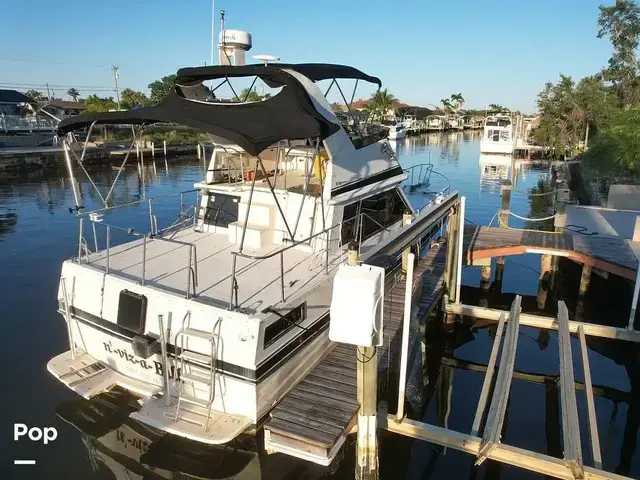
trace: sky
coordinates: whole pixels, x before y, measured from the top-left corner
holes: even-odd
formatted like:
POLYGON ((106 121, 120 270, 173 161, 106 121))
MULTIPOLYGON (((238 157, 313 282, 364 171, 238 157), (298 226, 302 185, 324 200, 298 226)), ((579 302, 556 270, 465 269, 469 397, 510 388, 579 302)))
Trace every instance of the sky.
MULTIPOLYGON (((606 65, 612 51, 608 40, 596 38, 599 4, 613 4, 614 0, 406 0, 400 1, 354 0, 295 1, 291 0, 215 0, 215 11, 226 10, 226 28, 250 31, 253 37, 253 48, 247 55, 247 63, 252 63, 251 54, 272 54, 289 63, 312 62, 348 64, 382 79, 383 86, 406 104, 427 106, 459 92, 466 98, 465 107, 482 109, 492 102, 531 113, 536 110, 536 97, 546 81, 556 81, 561 72, 577 79, 597 72, 606 65)), ((184 66, 202 65, 210 61, 212 1, 204 0, 111 0, 107 2, 80 0, 0 0, 3 5, 0 23, 3 38, 0 53, 0 87, 26 90, 33 86, 45 91, 47 82, 58 97, 67 98, 66 90, 73 85, 84 95, 95 92, 101 95, 115 95, 111 65, 119 66, 119 87, 145 90, 149 83, 184 66)), ((216 18, 216 34, 219 30, 219 18, 216 18)))

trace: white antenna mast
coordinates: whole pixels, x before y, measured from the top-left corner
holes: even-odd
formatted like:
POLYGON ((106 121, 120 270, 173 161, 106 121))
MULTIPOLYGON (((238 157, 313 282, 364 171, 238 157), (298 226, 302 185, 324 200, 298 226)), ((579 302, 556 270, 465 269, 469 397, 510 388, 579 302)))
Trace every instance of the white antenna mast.
POLYGON ((212 6, 211 23, 212 21, 211 28, 211 44, 210 61, 210 65, 212 66, 214 65, 214 61, 215 39, 215 0, 212 0, 212 6))

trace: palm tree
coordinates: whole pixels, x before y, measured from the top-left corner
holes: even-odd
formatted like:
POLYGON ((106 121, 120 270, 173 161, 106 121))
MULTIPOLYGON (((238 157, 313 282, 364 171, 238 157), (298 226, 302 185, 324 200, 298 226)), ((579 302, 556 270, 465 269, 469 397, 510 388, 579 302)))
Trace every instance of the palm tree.
POLYGON ((452 94, 451 97, 451 103, 453 107, 456 111, 462 108, 465 102, 465 100, 461 93, 456 93, 458 94, 452 94))
POLYGON ((368 106, 371 114, 375 118, 383 116, 392 108, 397 104, 397 98, 392 94, 386 88, 383 90, 379 90, 371 96, 371 101, 368 106))
POLYGON ((452 110, 453 108, 450 99, 441 99, 440 103, 441 102, 443 106, 443 110, 446 112, 452 110))
POLYGON ((78 98, 80 95, 80 93, 76 88, 72 87, 67 91, 67 95, 68 95, 72 98, 74 102, 77 102, 78 98))

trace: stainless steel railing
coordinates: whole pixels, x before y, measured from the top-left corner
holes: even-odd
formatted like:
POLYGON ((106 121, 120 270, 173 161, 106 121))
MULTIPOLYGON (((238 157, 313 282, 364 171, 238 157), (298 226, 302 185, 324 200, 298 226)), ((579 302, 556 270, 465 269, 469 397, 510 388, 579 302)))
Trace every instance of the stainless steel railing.
POLYGON ((451 182, 446 176, 434 170, 434 165, 430 163, 423 164, 417 164, 403 170, 408 175, 409 185, 409 190, 414 191, 420 188, 428 188, 431 184, 431 178, 434 174, 442 178, 446 182, 444 187, 439 192, 428 192, 431 193, 440 193, 446 196, 451 190, 451 182))
POLYGON ((107 275, 111 272, 111 260, 112 252, 111 237, 113 231, 123 232, 133 238, 142 238, 142 255, 141 271, 137 279, 141 285, 146 285, 147 257, 147 244, 150 240, 167 242, 188 247, 187 277, 184 291, 187 299, 197 294, 198 276, 197 248, 194 243, 180 241, 162 235, 192 222, 195 228, 200 197, 198 190, 189 190, 184 192, 168 194, 115 206, 79 213, 78 255, 75 261, 79 264, 91 264, 93 260, 91 254, 100 252, 97 231, 97 227, 104 228, 106 245, 104 251, 104 270, 107 275), (103 214, 109 211, 144 203, 148 204, 149 232, 139 232, 132 228, 127 228, 106 223, 103 219, 103 214), (157 198, 180 197, 180 209, 177 219, 165 228, 159 230, 156 216, 153 212, 153 203, 157 198), (84 234, 84 228, 85 220, 91 223, 95 252, 91 252, 84 234), (196 192, 196 203, 185 208, 184 201, 185 194, 196 192))
MULTIPOLYGON (((325 265, 325 273, 329 274, 329 254, 330 232, 339 227, 341 231, 344 225, 353 222, 354 226, 353 230, 354 234, 353 239, 358 242, 358 249, 362 243, 364 232, 364 219, 367 218, 380 227, 380 228, 371 234, 390 230, 367 214, 363 212, 355 216, 334 225, 326 228, 301 240, 295 241, 286 246, 263 255, 251 255, 241 252, 230 252, 233 256, 232 267, 229 309, 237 308, 239 304, 238 299, 239 284, 237 278, 237 257, 253 260, 264 260, 275 257, 276 255, 280 255, 280 276, 281 298, 284 303, 286 299, 284 285, 285 284, 284 263, 284 253, 289 250, 302 244, 310 244, 311 240, 326 234, 325 240, 326 244, 324 249, 325 255, 324 261, 325 265)), ((342 241, 339 244, 339 250, 343 248, 342 241)))

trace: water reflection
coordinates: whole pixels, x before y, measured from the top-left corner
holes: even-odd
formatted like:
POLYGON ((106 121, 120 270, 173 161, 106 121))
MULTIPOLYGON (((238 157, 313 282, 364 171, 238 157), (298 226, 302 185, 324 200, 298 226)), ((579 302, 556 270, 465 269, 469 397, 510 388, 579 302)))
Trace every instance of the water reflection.
POLYGON ((116 479, 149 478, 177 478, 175 474, 180 474, 180 478, 220 479, 227 478, 259 480, 261 476, 260 461, 254 439, 239 441, 229 446, 208 446, 164 434, 129 418, 129 414, 139 408, 134 398, 121 389, 117 388, 87 400, 80 398, 59 404, 56 408, 56 415, 77 429, 81 436, 92 471, 97 474, 107 468, 116 479))
MULTIPOLYGON (((127 417, 132 408, 138 408, 129 398, 125 402, 116 390, 87 402, 70 394, 67 389, 51 379, 42 366, 51 357, 67 347, 54 296, 62 262, 77 250, 77 219, 67 210, 74 205, 70 182, 62 169, 41 171, 0 182, 0 301, 12 340, 5 345, 6 357, 22 359, 3 371, 2 381, 9 385, 16 378, 25 379, 25 395, 3 395, 0 405, 6 417, 35 425, 56 425, 61 433, 56 445, 38 455, 39 466, 34 478, 234 478, 294 479, 323 477, 353 479, 355 453, 351 436, 342 455, 327 469, 282 455, 267 455, 260 436, 244 439, 229 447, 204 447, 174 437, 167 437, 127 417), (37 345, 28 357, 24 355, 24 345, 37 345)), ((519 161, 505 176, 498 165, 486 161, 479 155, 479 132, 457 132, 409 137, 395 146, 403 167, 433 162, 436 170, 451 179, 452 186, 467 196, 467 217, 470 222, 486 225, 500 207, 499 183, 513 175, 518 192, 512 193, 511 210, 523 216, 542 217, 549 207, 547 198, 528 195, 547 191, 546 165, 519 161), (495 173, 483 166, 494 165, 495 173)), ((419 369, 425 390, 411 411, 411 416, 466 433, 470 431, 496 325, 465 318, 449 330, 436 315, 421 338, 423 362, 419 369)), ((503 442, 562 458, 562 441, 559 431, 558 350, 556 332, 522 327, 503 442)), ((636 451, 637 430, 640 423, 639 353, 637 345, 588 338, 605 470, 640 477, 640 466, 636 451)), ((490 288, 481 290, 479 268, 467 267, 463 272, 462 302, 507 309, 516 292, 524 295, 523 308, 526 311, 553 314, 558 297, 567 301, 572 317, 577 309, 579 266, 567 260, 561 261, 557 280, 543 309, 537 309, 540 256, 530 255, 508 259, 502 272, 493 262, 490 288)), ((532 478, 534 475, 489 462, 480 469, 474 467, 474 457, 419 441, 380 432, 380 478, 532 478)), ((203 175, 203 166, 196 159, 145 161, 144 171, 127 167, 114 191, 116 204, 191 188, 203 175)), ((611 276, 608 280, 594 274, 581 319, 624 325, 628 317, 629 282, 611 276)), ((76 178, 87 209, 100 206, 100 198, 79 171, 76 178)), ((92 175, 104 195, 117 173, 109 167, 92 170, 92 175)), ((589 451, 583 392, 578 384, 583 452, 589 451)), ((132 207, 127 220, 149 222, 146 208, 132 207)), ((157 208, 158 222, 173 220, 174 210, 157 208)), ((28 453, 13 445, 8 453, 17 458, 28 453)), ((574 360, 579 364, 579 344, 573 343, 574 360)), ((438 178, 433 177, 431 190, 439 190, 438 178)), ((580 383, 582 367, 576 366, 576 379, 580 383)), ((527 225, 513 218, 510 227, 527 225)))

